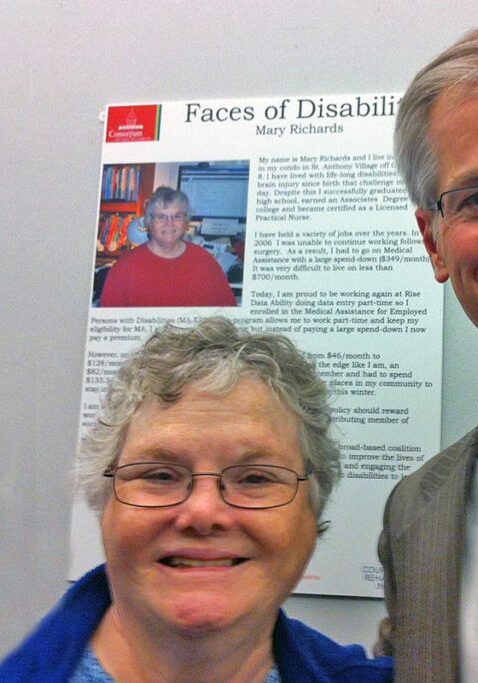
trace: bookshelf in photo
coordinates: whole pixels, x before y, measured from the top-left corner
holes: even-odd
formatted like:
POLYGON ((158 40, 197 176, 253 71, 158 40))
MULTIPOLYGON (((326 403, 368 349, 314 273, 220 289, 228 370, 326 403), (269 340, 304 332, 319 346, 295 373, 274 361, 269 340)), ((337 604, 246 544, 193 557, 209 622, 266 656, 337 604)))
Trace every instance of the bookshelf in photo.
POLYGON ((97 264, 102 266, 113 263, 125 250, 129 249, 128 236, 128 228, 133 221, 143 215, 145 203, 153 191, 155 164, 127 164, 105 165, 103 169, 97 243, 97 264))

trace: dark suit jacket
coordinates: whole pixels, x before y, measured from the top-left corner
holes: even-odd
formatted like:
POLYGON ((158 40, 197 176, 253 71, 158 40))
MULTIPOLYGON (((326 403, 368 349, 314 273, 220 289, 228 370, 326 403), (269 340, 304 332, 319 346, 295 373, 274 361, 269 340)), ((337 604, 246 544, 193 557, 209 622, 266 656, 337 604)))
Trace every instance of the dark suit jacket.
POLYGON ((402 480, 391 493, 384 512, 384 527, 379 542, 379 555, 385 569, 385 596, 391 624, 391 636, 393 651, 396 658, 396 680, 400 683, 454 683, 459 681, 459 603, 462 559, 465 534, 465 506, 475 461, 478 454, 478 426, 462 439, 424 464, 418 471, 402 480))

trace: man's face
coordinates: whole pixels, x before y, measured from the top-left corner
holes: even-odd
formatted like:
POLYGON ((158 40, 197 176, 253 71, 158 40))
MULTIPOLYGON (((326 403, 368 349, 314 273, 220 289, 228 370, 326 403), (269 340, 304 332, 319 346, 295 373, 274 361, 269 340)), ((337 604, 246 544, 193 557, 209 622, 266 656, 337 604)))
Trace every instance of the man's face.
MULTIPOLYGON (((443 192, 457 188, 478 186, 478 88, 474 88, 476 93, 463 100, 456 94, 444 93, 440 96, 432 109, 429 127, 429 134, 436 153, 438 164, 438 197, 443 192)), ((436 280, 442 283, 450 278, 456 294, 464 310, 474 324, 478 326, 478 226, 476 221, 460 222, 448 226, 445 219, 433 212, 418 208, 416 213, 417 221, 423 236, 425 245, 430 256, 436 280), (434 220, 437 228, 436 240, 433 236, 434 220)))
MULTIPOLYGON (((196 478, 191 496, 179 505, 157 509, 133 507, 121 503, 111 495, 102 518, 102 528, 115 609, 139 623, 148 623, 158 630, 193 633, 236 627, 246 631, 258 623, 265 630, 273 625, 278 609, 298 580, 314 548, 316 539, 316 518, 309 501, 309 482, 301 482, 295 499, 284 507, 257 510, 234 508, 221 499, 217 478, 204 476, 196 478)), ((154 401, 147 402, 132 420, 117 464, 157 460, 184 465, 194 472, 218 472, 227 467, 252 461, 291 468, 302 474, 304 467, 300 447, 298 418, 261 381, 243 378, 229 394, 217 394, 188 387, 178 402, 164 409, 154 401)))

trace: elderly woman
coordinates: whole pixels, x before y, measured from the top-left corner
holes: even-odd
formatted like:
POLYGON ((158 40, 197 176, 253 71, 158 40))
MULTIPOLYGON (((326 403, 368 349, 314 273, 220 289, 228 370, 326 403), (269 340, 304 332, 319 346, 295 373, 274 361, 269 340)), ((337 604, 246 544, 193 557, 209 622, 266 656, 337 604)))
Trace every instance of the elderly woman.
POLYGON ((160 187, 155 191, 147 205, 145 213, 145 223, 150 240, 120 258, 110 269, 100 299, 100 307, 157 307, 236 306, 236 300, 225 275, 216 259, 201 247, 183 240, 188 224, 189 200, 183 192, 167 187, 160 187))
POLYGON ((224 318, 212 318, 191 329, 168 326, 154 334, 120 371, 111 384, 102 413, 82 444, 82 473, 88 501, 99 512, 107 562, 78 581, 32 636, 0 668, 0 681, 38 681, 168 683, 278 683, 391 681, 391 664, 388 658, 368 660, 360 646, 341 646, 301 623, 288 618, 279 607, 292 591, 314 549, 322 510, 339 472, 338 451, 328 435, 329 421, 325 387, 312 365, 284 336, 244 333, 224 318))

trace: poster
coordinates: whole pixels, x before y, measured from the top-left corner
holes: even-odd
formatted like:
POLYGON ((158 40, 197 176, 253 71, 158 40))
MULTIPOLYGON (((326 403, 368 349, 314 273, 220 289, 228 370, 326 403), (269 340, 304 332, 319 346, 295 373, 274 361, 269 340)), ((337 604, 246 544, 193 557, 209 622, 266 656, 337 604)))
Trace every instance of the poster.
MULTIPOLYGON (((440 449, 443 293, 436 287, 403 184, 396 173, 391 146, 399 95, 378 93, 232 100, 190 101, 110 106, 106 112, 97 223, 92 229, 92 287, 84 370, 80 432, 91 423, 109 379, 130 351, 143 342, 156 327, 169 320, 190 326, 208 315, 221 313, 250 330, 284 332, 315 358, 319 371, 331 388, 335 435, 341 444, 343 477, 325 512, 331 523, 298 587, 297 592, 357 596, 382 596, 383 576, 375 553, 384 503, 392 487, 440 449), (165 304, 160 301, 102 303, 102 292, 112 267, 132 251, 144 248, 149 238, 143 219, 151 194, 161 185, 183 190, 189 198, 190 218, 183 241, 210 254, 221 269, 234 296, 232 305, 198 305, 191 300, 165 304)), ((102 559, 96 519, 78 495, 73 512, 70 577, 75 578, 102 559)))

